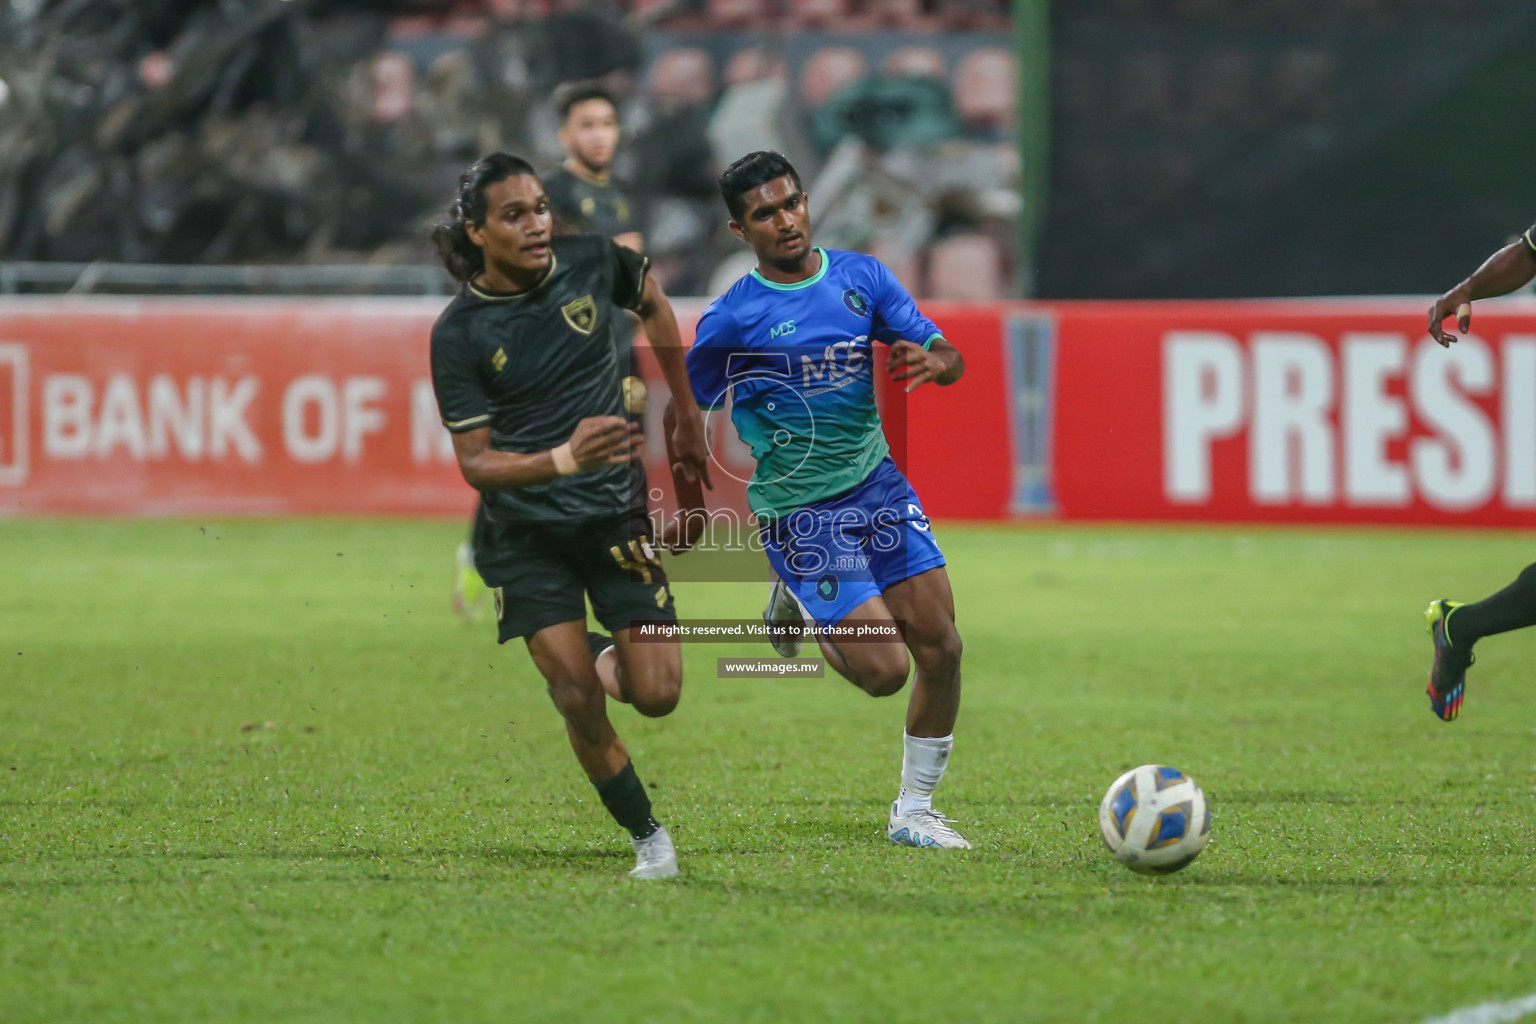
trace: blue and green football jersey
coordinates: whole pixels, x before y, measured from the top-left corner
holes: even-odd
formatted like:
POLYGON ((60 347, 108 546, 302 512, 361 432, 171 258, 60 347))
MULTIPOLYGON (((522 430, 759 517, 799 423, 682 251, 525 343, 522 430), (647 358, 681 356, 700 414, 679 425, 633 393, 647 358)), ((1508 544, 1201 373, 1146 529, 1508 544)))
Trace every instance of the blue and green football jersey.
POLYGON ((777 518, 804 506, 851 489, 866 481, 889 452, 874 399, 875 340, 888 345, 903 339, 927 346, 942 335, 887 267, 871 256, 849 251, 818 249, 822 266, 812 278, 791 285, 772 283, 754 271, 741 279, 704 311, 686 361, 694 394, 702 409, 717 410, 731 404, 731 420, 757 462, 748 490, 750 508, 760 518, 777 518))

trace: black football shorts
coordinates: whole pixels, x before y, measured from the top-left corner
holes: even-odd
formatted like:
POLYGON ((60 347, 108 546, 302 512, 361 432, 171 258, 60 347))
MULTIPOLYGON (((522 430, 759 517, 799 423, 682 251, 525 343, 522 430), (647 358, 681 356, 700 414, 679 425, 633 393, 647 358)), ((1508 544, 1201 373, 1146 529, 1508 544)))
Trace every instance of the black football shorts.
POLYGON ((599 621, 611 633, 639 622, 676 620, 674 604, 664 570, 653 547, 650 519, 642 513, 625 513, 616 516, 565 523, 528 522, 502 523, 479 521, 474 563, 495 597, 500 642, 528 636, 557 623, 585 619, 587 596, 599 621))

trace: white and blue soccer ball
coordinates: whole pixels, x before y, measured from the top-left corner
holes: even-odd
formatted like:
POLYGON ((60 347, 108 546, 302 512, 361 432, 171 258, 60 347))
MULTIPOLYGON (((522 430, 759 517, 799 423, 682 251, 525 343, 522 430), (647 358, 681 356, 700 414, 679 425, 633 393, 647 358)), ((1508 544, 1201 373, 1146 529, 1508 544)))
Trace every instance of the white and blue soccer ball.
POLYGON ((1118 861, 1141 874, 1171 874, 1189 865, 1205 847, 1209 838, 1210 816, 1206 798, 1195 780, 1178 769, 1159 765, 1144 765, 1128 771, 1115 780, 1101 802, 1099 817, 1103 839, 1118 861))

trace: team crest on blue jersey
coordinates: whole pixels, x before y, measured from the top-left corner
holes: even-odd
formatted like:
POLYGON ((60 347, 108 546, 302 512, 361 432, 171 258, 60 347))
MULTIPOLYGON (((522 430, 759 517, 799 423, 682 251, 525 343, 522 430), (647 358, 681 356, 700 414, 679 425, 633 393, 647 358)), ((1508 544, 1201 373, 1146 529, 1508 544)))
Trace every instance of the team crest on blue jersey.
POLYGON ((870 315, 870 310, 867 300, 859 291, 850 288, 844 291, 842 296, 844 304, 850 311, 859 316, 866 317, 870 315))

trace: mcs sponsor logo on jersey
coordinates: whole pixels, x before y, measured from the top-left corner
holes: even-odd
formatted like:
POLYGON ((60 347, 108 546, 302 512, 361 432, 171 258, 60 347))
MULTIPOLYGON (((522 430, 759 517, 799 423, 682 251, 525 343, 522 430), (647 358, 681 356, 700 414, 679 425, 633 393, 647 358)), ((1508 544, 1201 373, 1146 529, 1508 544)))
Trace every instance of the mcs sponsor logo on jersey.
POLYGON ((868 366, 868 358, 862 347, 867 341, 867 336, 861 336, 849 341, 836 343, 826 346, 819 360, 809 355, 801 355, 801 367, 802 385, 808 387, 817 382, 838 382, 861 373, 868 366))

